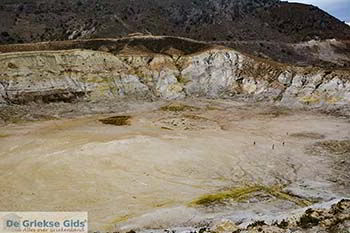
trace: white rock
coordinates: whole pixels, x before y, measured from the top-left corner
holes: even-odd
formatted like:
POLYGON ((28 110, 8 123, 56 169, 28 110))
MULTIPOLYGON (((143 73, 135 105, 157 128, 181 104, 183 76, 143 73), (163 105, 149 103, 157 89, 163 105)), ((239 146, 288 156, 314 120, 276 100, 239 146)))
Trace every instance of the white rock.
POLYGON ((286 72, 281 73, 278 78, 278 81, 283 84, 286 85, 290 85, 293 78, 293 74, 289 71, 284 71, 286 72))

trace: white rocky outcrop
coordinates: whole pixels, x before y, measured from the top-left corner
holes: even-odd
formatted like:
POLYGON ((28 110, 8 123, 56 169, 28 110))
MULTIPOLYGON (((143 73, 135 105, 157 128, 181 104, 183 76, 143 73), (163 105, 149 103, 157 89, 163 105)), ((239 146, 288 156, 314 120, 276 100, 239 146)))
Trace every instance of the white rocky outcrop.
POLYGON ((274 101, 279 101, 283 104, 295 106, 311 105, 350 104, 350 71, 326 71, 315 68, 304 68, 296 67, 254 59, 231 49, 218 48, 204 51, 189 55, 174 58, 170 56, 158 54, 134 55, 114 55, 106 52, 86 50, 44 51, 13 53, 6 53, 0 54, 0 103, 9 103, 22 104, 32 101, 69 101, 79 98, 93 99, 127 97, 148 98, 178 99, 188 96, 201 96, 213 98, 230 97, 237 95, 244 95, 274 101))

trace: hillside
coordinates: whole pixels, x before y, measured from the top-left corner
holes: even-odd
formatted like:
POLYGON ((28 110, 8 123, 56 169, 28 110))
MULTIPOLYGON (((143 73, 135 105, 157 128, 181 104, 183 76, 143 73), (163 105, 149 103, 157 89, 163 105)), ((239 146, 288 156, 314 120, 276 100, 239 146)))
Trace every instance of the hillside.
POLYGON ((327 69, 312 67, 299 67, 286 64, 278 63, 248 55, 229 48, 177 37, 169 37, 139 36, 120 39, 81 40, 17 45, 0 45, 0 103, 9 104, 25 104, 29 102, 54 102, 58 101, 69 102, 82 98, 89 100, 95 100, 120 97, 148 99, 180 99, 186 97, 199 96, 213 98, 229 98, 235 96, 248 96, 253 99, 277 102, 290 106, 347 106, 350 97, 349 92, 349 70, 327 69))
POLYGON ((0 4, 0 40, 1 44, 59 40, 93 38, 122 37, 132 33, 138 33, 158 35, 179 36, 206 41, 244 41, 257 40, 286 42, 290 43, 318 39, 350 39, 350 27, 316 7, 308 5, 283 2, 276 0, 194 0, 190 1, 184 0, 121 0, 117 1, 109 0, 2 0, 0 4))

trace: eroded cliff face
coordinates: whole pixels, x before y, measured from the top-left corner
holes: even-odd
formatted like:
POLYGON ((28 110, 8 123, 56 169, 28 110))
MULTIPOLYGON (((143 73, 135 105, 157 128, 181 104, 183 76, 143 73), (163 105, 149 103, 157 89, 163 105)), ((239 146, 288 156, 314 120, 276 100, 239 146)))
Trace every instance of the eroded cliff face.
POLYGON ((215 98, 224 98, 238 96, 250 97, 256 100, 266 100, 278 102, 290 106, 297 106, 310 105, 314 106, 335 105, 350 105, 350 72, 337 70, 333 71, 324 70, 317 68, 304 68, 269 62, 250 57, 233 50, 219 47, 183 56, 148 53, 122 54, 114 55, 110 53, 100 51, 84 50, 44 51, 9 53, 0 54, 0 103, 5 104, 25 104, 31 102, 42 102, 46 103, 59 101, 70 102, 79 98, 90 100, 125 97, 144 98, 180 99, 189 96, 197 96, 215 98))

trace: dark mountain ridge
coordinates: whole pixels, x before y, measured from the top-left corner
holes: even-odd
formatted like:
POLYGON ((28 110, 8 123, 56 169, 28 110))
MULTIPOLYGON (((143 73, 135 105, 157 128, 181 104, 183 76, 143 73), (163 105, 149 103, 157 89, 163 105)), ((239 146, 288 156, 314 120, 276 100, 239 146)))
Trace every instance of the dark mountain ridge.
POLYGON ((314 39, 350 39, 350 27, 332 16, 314 6, 294 3, 283 2, 275 0, 143 0, 7 0, 2 0, 0 4, 0 44, 76 39, 122 37, 134 33, 175 36, 181 36, 203 41, 244 41, 259 40, 292 43, 314 39))

